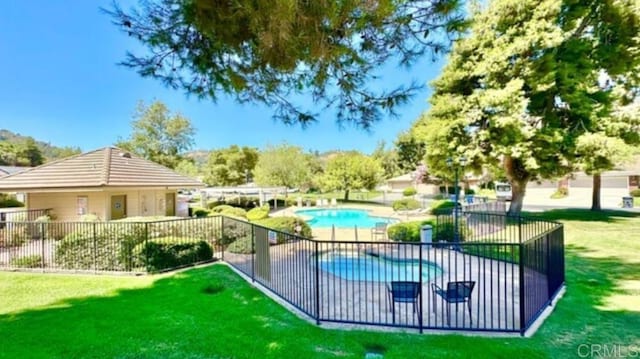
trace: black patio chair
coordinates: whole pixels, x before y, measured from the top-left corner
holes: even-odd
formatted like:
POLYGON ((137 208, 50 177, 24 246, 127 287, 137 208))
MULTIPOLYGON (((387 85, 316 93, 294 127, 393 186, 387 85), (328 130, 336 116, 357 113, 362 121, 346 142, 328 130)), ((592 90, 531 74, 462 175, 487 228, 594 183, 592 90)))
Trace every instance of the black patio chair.
POLYGON ((436 312, 437 295, 444 299, 447 303, 446 307, 447 313, 447 323, 450 327, 450 304, 456 304, 456 312, 458 309, 458 304, 463 303, 467 303, 469 314, 470 322, 472 325, 471 306, 471 294, 475 285, 475 281, 456 281, 452 282, 448 282, 446 291, 434 283, 432 283, 432 289, 434 293, 433 300, 433 311, 436 312))
POLYGON ((413 307, 413 313, 417 313, 419 321, 421 317, 420 305, 421 287, 419 282, 405 281, 393 281, 387 284, 388 295, 387 298, 387 305, 391 304, 390 312, 392 312, 393 322, 395 324, 395 303, 411 303, 413 307))

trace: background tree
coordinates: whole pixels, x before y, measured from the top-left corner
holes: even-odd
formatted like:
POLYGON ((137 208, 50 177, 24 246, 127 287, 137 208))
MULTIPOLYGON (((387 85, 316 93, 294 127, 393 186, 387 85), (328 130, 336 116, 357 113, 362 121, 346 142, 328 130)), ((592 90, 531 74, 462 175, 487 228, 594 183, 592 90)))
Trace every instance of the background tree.
POLYGON ((44 157, 35 140, 30 137, 26 137, 13 141, 4 141, 0 142, 0 164, 14 166, 19 166, 32 167, 40 165, 44 163, 44 157))
POLYGON ((393 148, 386 149, 386 141, 380 140, 371 155, 372 158, 380 163, 383 169, 382 179, 388 179, 402 174, 401 168, 399 166, 399 161, 397 151, 393 148))
MULTIPOLYGON (((511 214, 520 213, 527 183, 540 178, 558 178, 572 172, 578 163, 577 139, 585 133, 596 132, 601 122, 608 119, 617 94, 609 88, 598 87, 598 78, 605 72, 613 83, 626 89, 637 88, 638 44, 639 10, 633 0, 615 2, 543 0, 496 0, 490 2, 486 10, 475 14, 470 36, 456 43, 447 65, 434 85, 434 94, 430 100, 432 106, 427 113, 415 126, 420 127, 431 121, 439 121, 446 129, 437 140, 437 146, 444 146, 439 159, 430 153, 432 163, 441 163, 448 157, 467 155, 470 168, 479 172, 485 166, 495 171, 501 168, 513 187, 513 198, 509 210, 511 214)), ((436 143, 427 144, 429 153, 436 143)))
POLYGON ((396 148, 397 156, 398 166, 404 173, 415 170, 418 165, 422 162, 426 153, 426 144, 413 136, 408 130, 399 134, 398 137, 394 143, 396 148))
POLYGON ((162 103, 157 101, 148 106, 140 102, 136 110, 132 124, 133 131, 129 139, 117 141, 116 146, 150 160, 170 168, 174 168, 183 159, 183 155, 193 144, 194 129, 191 124, 190 120, 179 114, 174 114, 162 103))
POLYGON ((192 159, 183 159, 176 165, 177 166, 173 169, 178 173, 185 176, 195 178, 199 175, 199 170, 198 168, 192 159))
POLYGON ((254 172, 254 179, 255 183, 261 186, 283 186, 287 188, 297 188, 309 182, 310 178, 310 168, 308 164, 308 156, 303 152, 302 148, 284 143, 277 146, 267 146, 264 150, 260 152, 254 172))
POLYGON ((230 94, 240 102, 262 103, 275 110, 274 117, 285 122, 306 124, 317 119, 317 114, 296 104, 293 100, 311 96, 315 105, 335 110, 337 121, 350 121, 364 128, 388 114, 394 114, 397 106, 405 102, 418 86, 414 84, 407 86, 400 85, 390 90, 375 91, 369 84, 377 78, 377 69, 393 62, 408 66, 427 52, 437 53, 445 50, 447 35, 464 27, 460 0, 391 1, 331 0, 208 1, 158 0, 141 2, 139 8, 125 11, 116 4, 106 11, 121 30, 141 42, 147 53, 139 54, 129 53, 123 64, 135 70, 142 76, 158 79, 168 86, 215 101, 221 94, 230 94))
POLYGON ((240 147, 235 144, 227 148, 214 150, 210 152, 205 169, 205 183, 212 186, 231 186, 243 184, 252 179, 254 169, 258 161, 259 153, 256 148, 248 147, 240 147))
POLYGON ((355 151, 349 151, 340 153, 329 160, 326 167, 322 180, 323 186, 323 190, 327 191, 336 190, 344 191, 344 199, 346 202, 349 198, 349 192, 353 190, 364 189, 373 190, 379 182, 383 173, 383 170, 379 162, 370 157, 355 151))

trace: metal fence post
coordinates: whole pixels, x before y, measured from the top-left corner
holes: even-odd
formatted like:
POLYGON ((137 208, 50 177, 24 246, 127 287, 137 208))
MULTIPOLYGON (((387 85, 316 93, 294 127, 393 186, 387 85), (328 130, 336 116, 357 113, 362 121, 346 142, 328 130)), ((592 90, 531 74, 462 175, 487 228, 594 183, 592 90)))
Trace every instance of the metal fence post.
POLYGON ((423 257, 422 253, 424 244, 423 243, 419 243, 419 282, 419 294, 420 302, 418 308, 419 331, 422 335, 423 331, 423 317, 424 311, 423 284, 423 257))
POLYGON ((95 221, 93 224, 93 237, 92 235, 93 241, 93 249, 94 271, 98 272, 97 271, 97 243, 96 235, 97 237, 96 228, 97 223, 95 221))
POLYGON ((45 226, 45 223, 41 223, 41 263, 43 273, 45 270, 45 240, 46 238, 44 224, 45 226))
POLYGON ((225 253, 224 242, 222 239, 224 236, 225 231, 224 224, 224 216, 220 215, 219 214, 220 222, 220 233, 218 241, 220 243, 221 249, 221 260, 223 261, 225 260, 224 251, 225 253))
MULTIPOLYGON (((144 233, 144 242, 142 248, 147 248, 149 236, 148 222, 145 222, 144 233)), ((149 273, 149 255, 148 250, 145 250, 145 271, 149 273)))
POLYGON ((316 324, 320 326, 320 308, 319 279, 319 252, 318 248, 319 242, 314 240, 315 248, 315 298, 316 324))
POLYGON ((519 243, 522 243, 523 241, 522 224, 522 216, 518 216, 518 229, 519 243))
POLYGON ((255 256, 256 258, 255 249, 255 228, 253 224, 251 224, 251 254, 252 252, 251 261, 251 277, 253 282, 255 282, 255 256))
POLYGON ((524 279, 525 281, 524 264, 524 254, 525 246, 521 241, 519 244, 519 293, 520 299, 519 303, 520 307, 520 332, 521 336, 524 336, 526 329, 525 307, 526 301, 525 294, 526 296, 525 286, 524 279))

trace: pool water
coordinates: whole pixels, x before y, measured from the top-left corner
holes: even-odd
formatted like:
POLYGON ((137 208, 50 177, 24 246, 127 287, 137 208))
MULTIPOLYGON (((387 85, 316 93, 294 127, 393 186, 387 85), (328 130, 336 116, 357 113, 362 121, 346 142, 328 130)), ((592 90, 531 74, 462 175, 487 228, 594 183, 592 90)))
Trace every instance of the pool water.
POLYGON ((302 210, 294 212, 298 215, 312 217, 312 218, 306 222, 313 228, 329 228, 333 226, 340 228, 352 228, 356 226, 359 228, 374 228, 376 223, 380 222, 391 223, 397 221, 391 218, 370 216, 368 212, 364 210, 344 209, 311 209, 309 210, 302 210))
MULTIPOLYGON (((416 259, 397 259, 376 255, 369 253, 349 251, 331 251, 320 254, 318 261, 320 269, 346 280, 379 282, 400 281, 419 281, 420 265, 420 261, 416 259)), ((434 263, 422 260, 422 281, 426 282, 442 274, 442 269, 434 263)))

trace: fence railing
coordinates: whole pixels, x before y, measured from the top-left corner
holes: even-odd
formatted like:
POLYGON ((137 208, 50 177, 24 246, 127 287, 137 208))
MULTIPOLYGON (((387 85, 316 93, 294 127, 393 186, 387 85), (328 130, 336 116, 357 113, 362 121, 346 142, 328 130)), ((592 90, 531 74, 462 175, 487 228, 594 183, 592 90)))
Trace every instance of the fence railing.
POLYGON ((230 265, 304 313, 317 322, 335 322, 426 329, 508 332, 524 333, 534 322, 564 284, 564 249, 562 224, 535 219, 487 213, 467 212, 456 219, 453 215, 437 216, 432 241, 424 243, 365 241, 318 241, 225 216, 150 222, 6 222, 0 233, 0 268, 57 271, 157 272, 221 258, 230 265))

